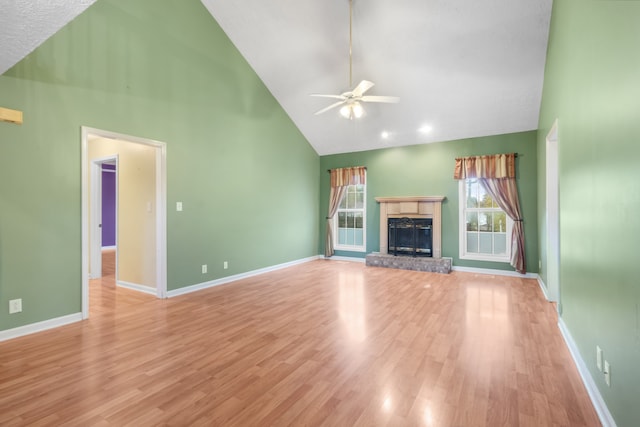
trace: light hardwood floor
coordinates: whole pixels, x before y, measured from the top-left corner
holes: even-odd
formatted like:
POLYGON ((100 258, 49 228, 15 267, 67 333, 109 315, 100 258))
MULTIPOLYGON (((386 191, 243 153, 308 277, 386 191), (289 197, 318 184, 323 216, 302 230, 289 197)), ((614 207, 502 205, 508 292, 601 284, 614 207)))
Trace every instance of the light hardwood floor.
POLYGON ((112 273, 91 283, 91 315, 88 321, 0 343, 0 425, 59 426, 155 426, 159 425, 248 426, 290 425, 367 426, 596 426, 601 425, 558 330, 553 306, 545 301, 535 280, 455 272, 447 275, 367 267, 358 263, 320 260, 168 300, 115 287, 112 273))

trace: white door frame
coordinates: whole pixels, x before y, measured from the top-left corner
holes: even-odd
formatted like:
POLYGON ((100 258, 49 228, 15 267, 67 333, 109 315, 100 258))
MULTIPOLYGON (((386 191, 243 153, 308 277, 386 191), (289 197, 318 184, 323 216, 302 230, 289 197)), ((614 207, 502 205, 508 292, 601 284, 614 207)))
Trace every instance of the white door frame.
POLYGON ((166 267, 167 263, 166 244, 166 144, 158 141, 82 126, 81 131, 81 184, 82 204, 81 208, 82 236, 82 262, 81 279, 82 287, 81 291, 82 309, 82 315, 84 319, 89 317, 89 218, 90 189, 88 184, 89 170, 88 145, 90 136, 94 136, 121 140, 154 147, 156 155, 156 226, 156 294, 158 298, 167 298, 167 274, 166 267))
MULTIPOLYGON (((90 244, 89 248, 90 258, 89 278, 94 279, 102 277, 102 184, 102 165, 106 163, 116 165, 116 196, 115 200, 117 213, 117 191, 118 155, 116 155, 93 159, 91 161, 90 171, 91 175, 90 181, 91 185, 89 197, 90 209, 90 244)), ((117 250, 117 214, 116 216, 116 252, 117 250)))
POLYGON ((556 118, 546 138, 546 196, 547 248, 547 285, 548 297, 550 301, 554 301, 558 303, 558 310, 560 310, 560 281, 559 276, 560 258, 559 245, 560 247, 559 232, 559 172, 558 149, 558 121, 556 118))

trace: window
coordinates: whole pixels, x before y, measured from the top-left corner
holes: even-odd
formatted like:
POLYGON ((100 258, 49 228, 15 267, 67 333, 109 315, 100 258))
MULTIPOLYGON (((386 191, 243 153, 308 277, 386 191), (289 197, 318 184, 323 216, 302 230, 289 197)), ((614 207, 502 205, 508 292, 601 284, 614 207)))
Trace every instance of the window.
POLYGON ((366 185, 349 185, 346 190, 337 212, 334 218, 334 234, 335 249, 341 250, 358 251, 366 252, 366 214, 365 210, 366 204, 366 185))
POLYGON ((459 188, 460 198, 460 259, 466 259, 492 261, 509 262, 511 253, 511 233, 513 222, 491 197, 477 179, 460 180, 459 188))

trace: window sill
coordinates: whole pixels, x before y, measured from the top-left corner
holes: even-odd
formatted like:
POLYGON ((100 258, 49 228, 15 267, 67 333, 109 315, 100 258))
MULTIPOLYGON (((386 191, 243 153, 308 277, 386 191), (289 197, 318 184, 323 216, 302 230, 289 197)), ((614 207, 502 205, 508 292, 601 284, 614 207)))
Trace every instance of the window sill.
POLYGON ((463 260, 483 261, 490 262, 494 262, 509 263, 510 261, 510 257, 499 257, 484 255, 479 255, 461 254, 459 258, 463 260))
POLYGON ((365 247, 353 246, 344 246, 334 245, 334 250, 344 251, 357 252, 366 252, 366 248, 365 247))

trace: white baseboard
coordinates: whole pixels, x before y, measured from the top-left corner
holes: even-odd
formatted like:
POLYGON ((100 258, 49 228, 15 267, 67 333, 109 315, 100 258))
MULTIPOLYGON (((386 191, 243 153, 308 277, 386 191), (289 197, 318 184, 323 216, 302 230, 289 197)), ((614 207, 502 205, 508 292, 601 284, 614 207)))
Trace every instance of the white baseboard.
POLYGON ((340 256, 330 256, 332 257, 321 256, 323 259, 328 260, 344 261, 355 262, 365 263, 366 262, 365 258, 350 257, 340 256))
POLYGON ((118 286, 132 290, 149 294, 156 296, 157 294, 157 289, 147 286, 133 283, 120 280, 116 281, 117 287, 118 286))
MULTIPOLYGON (((470 267, 452 266, 452 271, 457 271, 474 273, 515 277, 534 279, 539 279, 539 275, 536 273, 531 273, 521 274, 514 271, 492 269, 476 268, 470 267)), ((321 256, 319 257, 328 260, 347 261, 365 263, 367 259, 363 258, 338 256, 327 257, 321 256)), ((442 257, 446 259, 450 257, 442 257)))
POLYGON ((604 400, 587 366, 582 358, 575 342, 573 339, 562 318, 559 317, 558 326, 570 352, 596 411, 603 426, 604 427, 616 427, 615 421, 608 409, 604 400))
POLYGON ((550 301, 550 299, 547 292, 547 288, 545 283, 543 281, 539 275, 538 274, 537 280, 540 288, 544 296, 547 301, 550 301))
POLYGON ((77 322, 82 320, 82 312, 68 315, 26 325, 7 330, 0 331, 0 342, 20 337, 58 327, 77 322))
POLYGON ((304 263, 319 259, 319 255, 272 266, 222 278, 202 283, 171 290, 167 292, 167 298, 170 298, 205 289, 229 283, 243 279, 282 269, 304 263))
POLYGON ((452 270, 455 271, 474 273, 481 274, 486 274, 504 276, 524 278, 531 279, 536 279, 539 277, 537 273, 530 273, 522 274, 515 271, 493 269, 477 268, 472 267, 452 266, 452 270))

